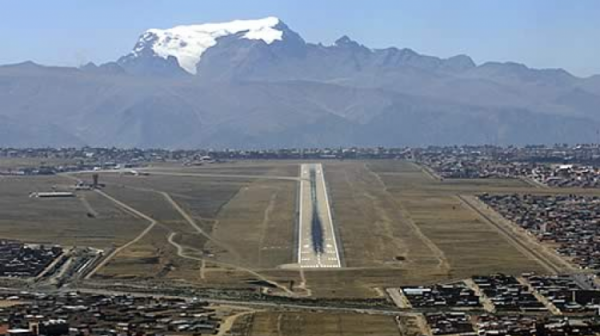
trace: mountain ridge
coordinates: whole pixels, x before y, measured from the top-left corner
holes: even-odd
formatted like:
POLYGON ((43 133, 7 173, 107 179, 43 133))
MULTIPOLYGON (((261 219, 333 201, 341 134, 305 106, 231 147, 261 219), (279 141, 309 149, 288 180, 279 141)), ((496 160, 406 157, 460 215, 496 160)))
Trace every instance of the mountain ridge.
POLYGON ((146 36, 134 46, 134 51, 113 62, 98 65, 88 64, 79 68, 42 66, 31 62, 0 66, 0 117, 9 127, 0 128, 0 145, 30 145, 41 144, 184 148, 207 147, 219 148, 308 147, 349 145, 388 146, 479 143, 514 144, 594 141, 600 125, 600 76, 580 78, 562 69, 536 69, 514 62, 485 62, 478 65, 467 54, 446 58, 424 55, 407 48, 371 49, 344 35, 330 45, 307 42, 280 19, 272 18, 263 20, 237 21, 235 30, 228 24, 194 25, 196 35, 213 39, 201 53, 196 64, 187 63, 185 70, 177 57, 183 50, 158 55, 152 43, 191 43, 182 37, 174 38, 146 36), (191 64, 197 72, 191 73, 191 64))

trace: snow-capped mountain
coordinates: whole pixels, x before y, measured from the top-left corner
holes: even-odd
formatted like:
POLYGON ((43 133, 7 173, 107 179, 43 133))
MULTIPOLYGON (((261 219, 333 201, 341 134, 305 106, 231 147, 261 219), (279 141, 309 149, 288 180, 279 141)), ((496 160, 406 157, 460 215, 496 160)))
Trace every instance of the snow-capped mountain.
MULTIPOLYGON (((150 29, 142 34, 131 53, 124 58, 130 62, 138 58, 152 56, 157 56, 166 60, 173 56, 185 71, 191 74, 196 74, 196 67, 207 50, 217 44, 217 40, 221 38, 234 35, 241 39, 264 41, 267 45, 283 39, 285 27, 277 17, 269 17, 264 19, 252 20, 239 20, 223 23, 214 23, 180 26, 168 29, 150 29)), ((122 59, 121 63, 126 62, 122 59)))
POLYGON ((148 76, 175 77, 195 75, 208 80, 287 80, 291 79, 310 80, 349 80, 361 73, 373 73, 404 68, 432 71, 461 72, 477 66, 468 56, 461 55, 446 59, 419 54, 409 49, 388 48, 384 49, 371 49, 353 40, 347 36, 342 37, 329 46, 305 42, 300 35, 292 30, 281 20, 274 16, 262 19, 252 20, 239 20, 223 23, 211 23, 195 25, 179 26, 168 29, 150 29, 143 33, 129 54, 119 59, 118 63, 130 74, 148 76))

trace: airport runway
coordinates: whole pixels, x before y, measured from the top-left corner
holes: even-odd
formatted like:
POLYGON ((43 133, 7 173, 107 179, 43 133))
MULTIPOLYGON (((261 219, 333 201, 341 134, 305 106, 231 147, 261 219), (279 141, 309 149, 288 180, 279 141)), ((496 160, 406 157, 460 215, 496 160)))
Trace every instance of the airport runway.
POLYGON ((298 262, 302 268, 341 268, 341 263, 339 253, 337 240, 334 229, 325 182, 323 169, 321 164, 303 164, 301 167, 301 173, 299 211, 299 229, 298 262))

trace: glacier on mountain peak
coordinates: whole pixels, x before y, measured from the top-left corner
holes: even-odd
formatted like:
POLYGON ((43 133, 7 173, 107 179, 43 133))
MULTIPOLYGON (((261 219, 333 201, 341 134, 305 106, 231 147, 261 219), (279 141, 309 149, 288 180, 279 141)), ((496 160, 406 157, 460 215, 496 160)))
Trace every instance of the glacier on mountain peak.
POLYGON ((141 37, 132 52, 133 56, 138 56, 147 48, 151 48, 155 55, 166 59, 170 56, 175 57, 183 69, 192 74, 196 74, 196 66, 206 50, 216 45, 218 38, 243 33, 242 38, 253 40, 261 40, 269 44, 283 39, 283 31, 278 29, 281 22, 277 17, 268 17, 263 19, 253 20, 239 20, 222 23, 211 23, 196 25, 188 25, 178 26, 168 29, 148 29, 141 37))

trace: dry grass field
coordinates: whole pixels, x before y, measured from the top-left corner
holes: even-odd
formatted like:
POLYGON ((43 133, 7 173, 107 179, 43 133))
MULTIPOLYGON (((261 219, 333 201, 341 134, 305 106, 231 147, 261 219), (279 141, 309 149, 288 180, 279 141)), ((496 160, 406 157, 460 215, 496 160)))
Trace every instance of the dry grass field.
POLYGON ((0 177, 0 238, 17 239, 27 242, 38 243, 59 244, 69 246, 77 245, 104 248, 121 245, 136 235, 145 225, 142 221, 121 210, 100 196, 92 192, 82 192, 75 198, 47 199, 29 197, 30 192, 43 191, 50 191, 55 187, 59 190, 64 189, 72 183, 68 180, 59 176, 19 177, 0 177), (95 216, 88 216, 88 212, 93 212, 95 216))
POLYGON ((175 249, 167 243, 166 237, 169 231, 159 226, 137 243, 117 255, 107 266, 103 267, 97 275, 102 278, 117 279, 127 279, 146 280, 155 278, 159 280, 164 277, 175 267, 173 255, 175 249))
MULTIPOLYGON (((159 223, 144 238, 122 251, 98 273, 103 277, 134 278, 145 279, 153 276, 160 279, 182 279, 203 285, 234 286, 246 286, 251 282, 260 280, 246 269, 271 269, 294 261, 292 255, 295 218, 296 180, 261 178, 263 174, 277 173, 283 177, 290 166, 282 164, 260 167, 261 173, 256 173, 257 167, 244 165, 238 166, 224 165, 225 175, 215 168, 210 169, 215 176, 202 176, 209 169, 204 167, 193 168, 161 167, 151 171, 150 176, 134 176, 116 173, 102 173, 99 180, 106 185, 102 190, 116 199, 141 212, 159 223), (239 175, 257 176, 248 178, 239 175), (180 175, 183 169, 187 175, 180 175), (175 245, 180 245, 180 252, 175 245)), ((78 174, 78 179, 91 180, 91 174, 78 174)))
POLYGON ((407 162, 372 162, 366 167, 379 176, 386 189, 408 214, 408 219, 414 223, 428 240, 436 246, 440 257, 445 261, 449 278, 458 278, 476 274, 483 274, 496 272, 517 273, 528 271, 544 271, 537 262, 526 257, 492 227, 480 219, 477 214, 464 206, 456 196, 463 194, 481 193, 493 188, 511 188, 528 187, 520 180, 446 180, 441 182, 430 178, 421 172, 419 167, 407 162))
MULTIPOLYGON (((240 190, 221 210, 216 218, 216 224, 213 230, 213 238, 229 246, 233 246, 238 255, 243 266, 255 268, 274 268, 280 265, 293 263, 295 255, 294 246, 294 233, 296 222, 295 214, 296 200, 296 182, 272 180, 266 180, 252 183, 240 190)), ((229 256, 223 255, 222 260, 232 262, 238 261, 229 256)))
POLYGON ((311 336, 315 335, 324 336, 402 336, 401 332, 392 316, 384 316, 360 314, 351 314, 316 312, 258 312, 252 317, 249 330, 237 332, 239 335, 252 336, 277 336, 281 335, 292 336, 311 336))
POLYGON ((227 175, 235 175, 239 174, 260 176, 261 175, 287 177, 298 177, 298 165, 303 162, 291 160, 287 161, 268 161, 264 160, 256 161, 249 160, 247 161, 233 161, 216 164, 206 164, 199 166, 178 166, 174 167, 172 163, 166 163, 152 164, 149 171, 174 171, 184 173, 188 173, 209 174, 213 173, 227 175))
POLYGON ((36 168, 42 165, 47 165, 51 166, 56 165, 62 165, 75 164, 78 160, 57 159, 31 158, 2 158, 0 161, 0 170, 4 170, 20 168, 36 168))
POLYGON ((338 228, 343 247, 343 256, 348 267, 398 267, 405 266, 409 263, 423 266, 430 265, 434 267, 440 263, 439 259, 432 251, 416 227, 406 218, 407 214, 398 205, 396 201, 383 187, 377 175, 369 171, 363 162, 338 162, 325 164, 325 174, 331 196, 334 219, 338 228))

